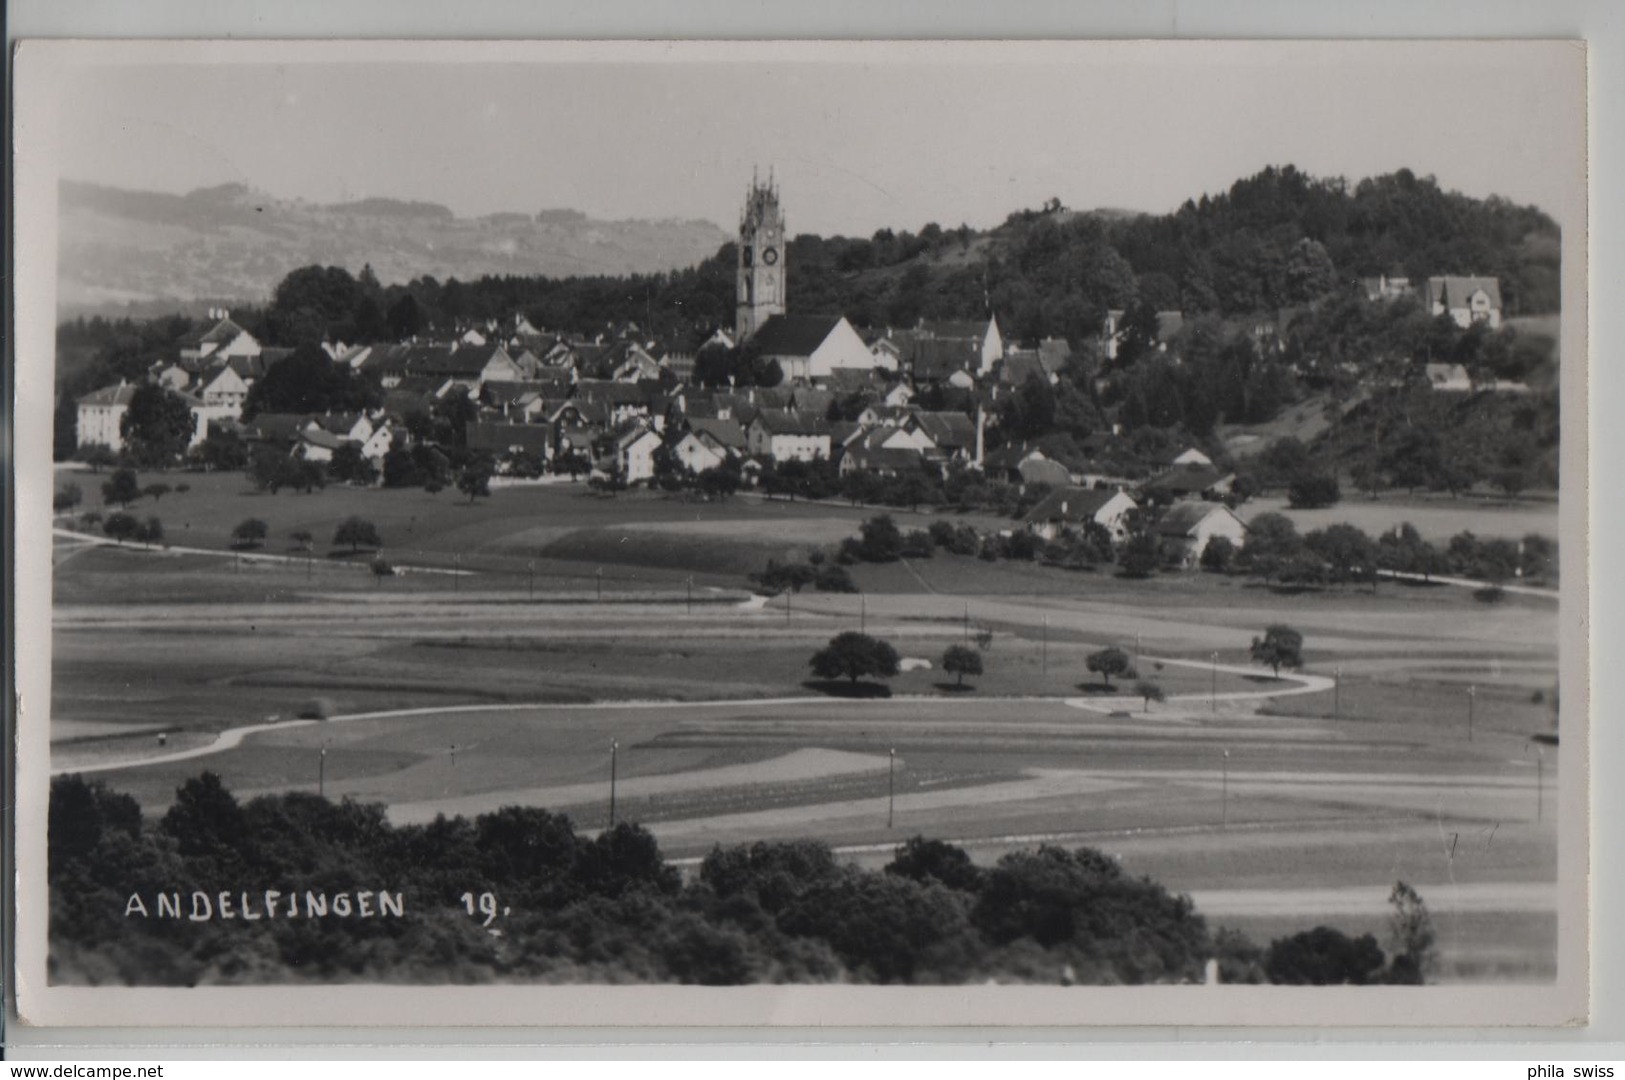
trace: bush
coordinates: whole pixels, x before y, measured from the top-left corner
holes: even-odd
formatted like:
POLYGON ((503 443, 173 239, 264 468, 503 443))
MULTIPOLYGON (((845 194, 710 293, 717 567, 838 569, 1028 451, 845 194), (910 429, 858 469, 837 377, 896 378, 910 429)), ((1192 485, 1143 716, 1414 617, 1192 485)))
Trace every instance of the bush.
POLYGON ((1475 600, 1488 604, 1497 604, 1503 601, 1506 595, 1505 591, 1501 586, 1492 584, 1475 590, 1472 594, 1475 600))
POLYGON ((1137 682, 1134 687, 1134 695, 1142 698, 1145 711, 1150 711, 1151 701, 1161 702, 1165 700, 1165 693, 1162 687, 1156 683, 1142 680, 1137 682))
POLYGON ((1288 488, 1288 502, 1291 507, 1297 509, 1308 509, 1328 507, 1337 503, 1341 498, 1340 488, 1336 477, 1330 474, 1306 473, 1292 480, 1288 488))
POLYGON ((901 555, 906 558, 931 558, 934 553, 935 545, 930 534, 923 530, 912 530, 903 536, 900 551, 901 555))
POLYGON ((857 556, 865 561, 879 563, 895 561, 901 556, 903 540, 901 533, 890 515, 881 515, 864 521, 860 527, 861 538, 858 543, 857 556))
POLYGON ((1112 646, 1098 651, 1090 655, 1085 662, 1089 672, 1101 674, 1107 687, 1111 687, 1111 676, 1116 675, 1130 675, 1131 659, 1122 649, 1112 646))
POLYGON ((53 499, 53 510, 57 512, 71 511, 82 502, 83 492, 77 484, 70 483, 55 492, 53 499))
POLYGON ((231 535, 233 547, 239 548, 260 547, 268 534, 268 527, 265 521, 255 518, 249 518, 239 523, 234 529, 231 535))
POLYGON ((1375 981, 1385 962, 1385 955, 1372 934, 1366 934, 1354 939, 1331 927, 1319 926, 1272 942, 1265 957, 1264 968, 1270 983, 1290 985, 1366 985, 1375 981))
POLYGON ((813 583, 816 591, 842 593, 856 593, 859 589, 850 574, 844 567, 837 565, 827 565, 817 570, 813 583))

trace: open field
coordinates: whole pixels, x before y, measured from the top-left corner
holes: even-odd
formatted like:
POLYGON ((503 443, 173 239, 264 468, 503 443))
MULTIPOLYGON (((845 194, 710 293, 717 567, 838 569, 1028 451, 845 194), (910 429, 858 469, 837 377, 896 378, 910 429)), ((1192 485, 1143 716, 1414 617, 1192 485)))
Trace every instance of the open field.
POLYGON ((1334 506, 1318 509, 1291 509, 1282 496, 1265 496, 1252 499, 1241 508, 1241 517, 1248 519, 1266 512, 1284 513, 1302 533, 1338 524, 1352 524, 1373 537, 1408 522, 1413 525, 1425 540, 1438 545, 1467 530, 1482 538, 1520 539, 1533 533, 1554 539, 1559 535, 1557 501, 1514 500, 1508 501, 1474 498, 1419 497, 1411 498, 1390 492, 1374 500, 1350 491, 1334 506))
MULTIPOLYGON (((1173 888, 1212 898, 1215 921, 1264 939, 1326 921, 1353 930, 1379 927, 1386 890, 1397 877, 1417 883, 1439 923, 1448 979, 1550 977, 1559 751, 1537 752, 1529 737, 1552 730, 1557 604, 1519 595, 1487 607, 1462 588, 1402 584, 1295 594, 1213 574, 1162 574, 1145 581, 953 556, 852 568, 863 593, 751 598, 727 551, 708 573, 693 567, 734 534, 757 554, 801 541, 827 543, 870 512, 741 500, 722 506, 653 499, 602 500, 561 489, 527 489, 523 495, 579 529, 542 524, 510 508, 470 524, 446 507, 419 528, 426 559, 472 544, 460 574, 417 574, 383 580, 325 559, 273 563, 59 544, 55 586, 53 769, 86 770, 159 813, 185 778, 213 769, 241 796, 304 788, 386 804, 399 823, 523 802, 563 810, 588 830, 608 822, 609 744, 617 740, 618 814, 646 823, 673 857, 695 860, 716 844, 815 835, 860 861, 885 861, 896 842, 916 832, 964 843, 980 861, 1044 841, 1099 847, 1173 888), (808 684, 808 656, 838 631, 860 628, 891 641, 903 656, 932 663, 890 679, 891 699, 835 698, 808 684), (1171 699, 1146 712, 1120 681, 1107 694, 1083 662, 1106 643, 1122 646, 1171 699), (1251 638, 1278 621, 1304 632, 1307 683, 1275 679, 1248 661, 1251 638), (960 694, 937 667, 944 648, 990 630, 985 673, 960 694), (543 543, 571 558, 537 558, 534 580, 519 554, 543 543), (325 702, 335 721, 292 720, 313 698, 325 702), (627 563, 590 557, 622 536, 627 563), (219 749, 220 732, 272 722, 219 749)), ((296 507, 306 496, 244 496, 296 507)), ((228 530, 244 512, 228 511, 209 527, 228 530)), ((502 505, 506 490, 470 513, 502 505)))

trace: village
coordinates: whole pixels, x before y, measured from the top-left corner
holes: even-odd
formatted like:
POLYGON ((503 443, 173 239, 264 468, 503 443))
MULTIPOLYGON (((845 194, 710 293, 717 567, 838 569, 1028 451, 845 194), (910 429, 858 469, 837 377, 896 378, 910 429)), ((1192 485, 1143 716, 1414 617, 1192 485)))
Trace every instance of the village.
MULTIPOLYGON (((129 408, 143 385, 191 415, 190 434, 167 464, 249 469, 263 485, 309 486, 313 473, 323 483, 449 486, 458 472, 474 473, 463 489, 485 495, 495 485, 587 480, 597 491, 691 488, 721 496, 740 490, 906 506, 949 501, 943 491, 992 482, 1018 494, 1016 526, 1046 541, 1089 530, 1111 547, 1149 529, 1166 564, 1193 568, 1216 537, 1232 552, 1247 544, 1246 502, 1259 485, 1236 474, 1240 458, 1270 451, 1259 439, 1169 441, 1110 422, 1053 457, 1032 435, 1000 430, 1026 392, 1053 393, 1065 383, 1108 397, 1137 318, 1146 324, 1136 350, 1148 361, 1178 366, 1185 318, 1179 310, 1108 311, 1096 337, 1075 345, 1055 336, 1023 343, 1006 338, 996 313, 974 320, 921 320, 905 328, 856 328, 844 315, 790 312, 784 215, 777 186, 752 180, 739 225, 736 320, 690 350, 649 336, 628 318, 588 337, 538 328, 522 313, 399 341, 321 341, 320 363, 376 393, 370 408, 245 411, 254 388, 296 350, 264 345, 221 308, 150 367, 144 384, 125 380, 79 397, 75 440, 82 460, 110 464, 129 447, 129 408)), ((1382 275, 1355 286, 1370 306, 1410 302, 1464 330, 1498 330, 1504 316, 1496 278, 1440 275, 1419 283, 1382 275)), ((1355 394, 1413 379, 1437 395, 1529 394, 1525 384, 1444 361, 1409 366, 1400 376, 1356 371, 1355 394)), ((1338 500, 1335 474, 1328 494, 1308 483, 1293 505, 1328 505, 1338 500)), ((1250 329, 1256 348, 1279 350, 1276 328, 1265 321, 1250 329)))

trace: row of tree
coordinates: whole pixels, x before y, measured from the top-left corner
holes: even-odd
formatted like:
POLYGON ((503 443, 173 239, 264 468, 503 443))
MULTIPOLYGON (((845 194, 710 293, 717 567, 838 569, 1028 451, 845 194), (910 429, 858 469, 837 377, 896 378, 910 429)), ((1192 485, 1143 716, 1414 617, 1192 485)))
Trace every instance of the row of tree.
MULTIPOLYGON (((1236 981, 1261 981, 1273 973, 1264 952, 1234 933, 1215 936, 1189 901, 1088 848, 1017 851, 984 868, 955 846, 918 837, 901 845, 883 871, 842 864, 823 843, 802 840, 715 848, 688 882, 665 860, 649 832, 625 821, 596 835, 582 835, 564 815, 512 806, 471 819, 442 817, 427 825, 392 826, 381 807, 290 792, 239 802, 213 773, 183 783, 163 817, 149 822, 133 799, 76 775, 54 778, 49 800, 50 974, 55 983, 150 985, 346 981, 433 982, 546 981, 971 983, 993 978, 1034 982, 1135 983, 1199 981, 1210 956, 1236 981), (168 918, 156 914, 159 893, 237 898, 248 883, 250 904, 263 910, 262 889, 333 896, 386 888, 404 899, 399 917, 168 918)), ((1288 981, 1377 981, 1402 966, 1388 963, 1326 964, 1348 950, 1342 939, 1281 948, 1313 958, 1277 968, 1288 981)))

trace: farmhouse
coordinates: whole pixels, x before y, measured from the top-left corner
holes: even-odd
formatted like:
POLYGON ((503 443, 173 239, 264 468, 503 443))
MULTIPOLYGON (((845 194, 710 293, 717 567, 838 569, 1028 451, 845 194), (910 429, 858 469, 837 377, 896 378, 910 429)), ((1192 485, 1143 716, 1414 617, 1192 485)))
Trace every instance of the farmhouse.
POLYGON ((652 479, 654 475, 654 454, 662 445, 662 439, 650 429, 637 425, 622 432, 615 438, 615 458, 617 470, 627 485, 652 479))
POLYGON ((1186 465, 1171 470, 1147 482, 1142 489, 1142 495, 1149 500, 1163 502, 1196 499, 1217 499, 1230 493, 1235 479, 1234 473, 1224 472, 1212 466, 1186 465))
POLYGON ((995 316, 986 320, 921 322, 914 332, 917 341, 955 342, 962 351, 967 351, 975 357, 969 368, 975 375, 984 375, 991 371, 995 363, 1005 356, 1005 345, 995 316))
POLYGON ((180 342, 180 357, 182 361, 194 361, 259 356, 262 347, 249 332, 230 319, 228 310, 212 309, 208 316, 215 321, 208 329, 184 336, 180 342))
POLYGON ((1120 490, 1064 487, 1050 493, 1029 512, 1024 520, 1034 533, 1047 539, 1053 539, 1068 529, 1079 528, 1089 521, 1106 529, 1117 544, 1128 537, 1128 516, 1139 508, 1134 500, 1120 490))
POLYGON ((1154 534, 1165 544, 1180 548, 1182 564, 1188 567, 1195 564, 1211 539, 1222 536, 1237 548, 1244 546, 1248 527, 1234 512, 1222 504, 1188 502, 1171 507, 1154 526, 1154 534))
POLYGON ((843 316, 772 315, 752 337, 751 342, 762 358, 778 362, 786 381, 824 379, 838 369, 872 370, 876 365, 875 358, 856 331, 843 316))
POLYGON ((1425 371, 1428 384, 1431 389, 1440 392, 1471 392, 1473 388, 1472 380, 1466 368, 1462 364, 1430 363, 1425 365, 1425 371))
POLYGON ((1448 314, 1459 327, 1466 329, 1476 323, 1485 323, 1491 329, 1499 328, 1502 317, 1502 304, 1498 277, 1440 276, 1427 279, 1426 294, 1430 315, 1448 314))
POLYGON ((697 474, 712 468, 720 467, 727 459, 726 453, 710 445, 692 430, 683 435, 672 448, 673 456, 686 468, 697 474))
MULTIPOLYGON (((528 453, 544 461, 550 458, 552 449, 552 433, 548 427, 541 425, 506 423, 477 422, 468 424, 466 431, 468 449, 490 452, 500 458, 509 455, 528 453)), ((498 462, 498 472, 504 471, 506 463, 498 462)))
POLYGON ((752 455, 776 461, 794 460, 807 461, 829 458, 831 453, 831 437, 829 424, 821 417, 809 416, 782 409, 761 409, 747 427, 748 444, 752 455))

